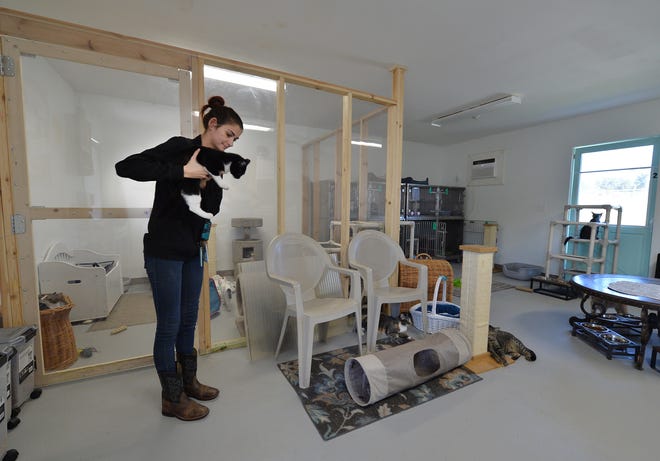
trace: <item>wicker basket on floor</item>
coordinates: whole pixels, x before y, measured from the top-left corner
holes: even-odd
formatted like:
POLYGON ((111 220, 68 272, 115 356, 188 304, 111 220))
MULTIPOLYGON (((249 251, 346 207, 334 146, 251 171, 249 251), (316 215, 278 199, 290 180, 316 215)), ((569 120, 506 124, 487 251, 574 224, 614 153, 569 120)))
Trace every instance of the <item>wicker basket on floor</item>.
POLYGON ((446 301, 446 295, 450 288, 448 289, 446 276, 439 276, 434 285, 434 292, 430 301, 423 307, 420 302, 410 308, 410 312, 413 320, 413 325, 419 330, 424 331, 423 320, 423 309, 426 308, 428 323, 426 333, 435 333, 443 329, 450 328, 460 328, 460 306, 446 301), (442 300, 438 301, 439 286, 443 286, 442 296, 442 300))
MULTIPOLYGON (((446 302, 452 302, 453 296, 453 269, 451 265, 448 261, 440 259, 434 259, 426 253, 419 253, 415 259, 409 259, 413 262, 423 264, 428 267, 428 285, 427 300, 432 300, 435 284, 439 276, 445 276, 447 285, 446 302)), ((404 287, 416 287, 418 277, 416 269, 411 267, 399 264, 399 286, 404 287)), ((412 306, 416 304, 415 302, 401 303, 400 312, 408 312, 412 306)))
POLYGON ((74 306, 70 299, 66 295, 62 295, 63 299, 66 304, 62 306, 48 309, 40 310, 41 335, 42 339, 44 368, 47 371, 57 370, 66 368, 73 364, 78 359, 78 353, 73 330, 69 317, 70 311, 74 306))

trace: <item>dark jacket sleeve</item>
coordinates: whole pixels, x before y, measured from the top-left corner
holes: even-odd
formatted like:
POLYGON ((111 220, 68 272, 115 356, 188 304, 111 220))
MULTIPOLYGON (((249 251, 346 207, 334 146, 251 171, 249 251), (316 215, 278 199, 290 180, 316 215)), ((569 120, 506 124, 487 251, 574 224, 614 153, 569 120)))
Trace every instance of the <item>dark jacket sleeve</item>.
POLYGON ((182 137, 173 137, 166 142, 137 154, 131 155, 115 165, 116 172, 118 176, 140 181, 178 180, 183 178, 183 165, 187 162, 185 154, 192 154, 194 146, 189 139, 182 137))

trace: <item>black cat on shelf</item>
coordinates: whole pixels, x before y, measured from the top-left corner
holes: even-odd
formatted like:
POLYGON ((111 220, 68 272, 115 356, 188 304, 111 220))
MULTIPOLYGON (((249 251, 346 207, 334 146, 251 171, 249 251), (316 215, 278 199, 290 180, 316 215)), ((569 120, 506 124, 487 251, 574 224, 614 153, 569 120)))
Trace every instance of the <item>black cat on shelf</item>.
MULTIPOLYGON (((587 240, 590 239, 592 226, 588 225, 584 225, 580 230, 579 234, 579 238, 587 240)), ((600 223, 603 213, 596 213, 592 212, 592 218, 589 222, 600 223)), ((575 239, 572 235, 565 238, 564 243, 565 246, 570 240, 575 239)), ((596 233, 595 238, 598 239, 598 227, 595 231, 596 233)))

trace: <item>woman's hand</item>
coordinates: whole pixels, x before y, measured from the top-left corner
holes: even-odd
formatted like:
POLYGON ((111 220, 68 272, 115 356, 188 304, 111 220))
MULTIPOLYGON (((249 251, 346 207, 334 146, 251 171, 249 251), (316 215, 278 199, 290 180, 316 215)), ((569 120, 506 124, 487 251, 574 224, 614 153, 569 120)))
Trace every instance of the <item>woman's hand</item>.
POLYGON ((183 168, 184 178, 190 178, 208 180, 210 176, 206 169, 202 165, 197 162, 196 158, 200 151, 199 147, 193 154, 189 161, 185 164, 183 168))

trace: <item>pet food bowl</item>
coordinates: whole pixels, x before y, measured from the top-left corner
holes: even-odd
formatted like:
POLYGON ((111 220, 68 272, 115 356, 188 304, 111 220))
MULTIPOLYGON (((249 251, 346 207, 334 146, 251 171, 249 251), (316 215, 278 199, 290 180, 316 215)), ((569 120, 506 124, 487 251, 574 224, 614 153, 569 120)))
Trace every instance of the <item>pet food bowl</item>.
POLYGON ((629 321, 633 321, 640 320, 640 317, 638 317, 632 314, 624 314, 619 317, 621 317, 628 320, 629 321))
POLYGON ((604 332, 608 330, 607 328, 599 324, 593 323, 583 323, 583 326, 588 329, 594 331, 600 332, 604 332))
POLYGON ((604 314, 600 316, 602 319, 609 320, 615 320, 618 318, 617 315, 613 314, 604 314))
POLYGON ((629 343, 629 340, 621 336, 615 334, 609 333, 604 333, 606 334, 601 334, 600 337, 607 342, 613 344, 625 344, 629 343))

